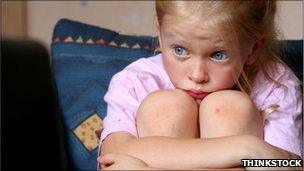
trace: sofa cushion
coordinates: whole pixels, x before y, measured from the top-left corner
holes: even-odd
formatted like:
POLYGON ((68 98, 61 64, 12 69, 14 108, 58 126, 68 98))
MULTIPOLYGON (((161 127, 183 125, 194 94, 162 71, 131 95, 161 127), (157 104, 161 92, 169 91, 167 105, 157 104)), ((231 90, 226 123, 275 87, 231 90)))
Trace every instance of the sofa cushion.
POLYGON ((69 156, 72 163, 76 170, 95 170, 97 165, 96 160, 98 152, 98 145, 99 137, 97 136, 102 126, 102 120, 106 114, 106 104, 103 99, 108 87, 111 77, 132 62, 141 57, 153 56, 156 45, 156 38, 145 36, 136 36, 122 35, 114 31, 66 19, 59 20, 54 29, 51 48, 52 62, 52 67, 57 87, 60 105, 66 131, 69 156))
POLYGON ((302 84, 300 85, 303 85, 303 40, 285 40, 279 42, 279 48, 282 60, 293 70, 295 74, 301 82, 302 84))

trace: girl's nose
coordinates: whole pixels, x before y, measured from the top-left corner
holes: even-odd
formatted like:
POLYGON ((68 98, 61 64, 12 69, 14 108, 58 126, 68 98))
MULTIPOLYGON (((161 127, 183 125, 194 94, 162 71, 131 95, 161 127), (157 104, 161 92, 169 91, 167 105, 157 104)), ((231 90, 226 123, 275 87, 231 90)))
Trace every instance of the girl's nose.
POLYGON ((196 64, 195 65, 189 73, 188 78, 196 83, 204 83, 208 81, 209 81, 209 77, 207 73, 207 69, 204 65, 196 64))

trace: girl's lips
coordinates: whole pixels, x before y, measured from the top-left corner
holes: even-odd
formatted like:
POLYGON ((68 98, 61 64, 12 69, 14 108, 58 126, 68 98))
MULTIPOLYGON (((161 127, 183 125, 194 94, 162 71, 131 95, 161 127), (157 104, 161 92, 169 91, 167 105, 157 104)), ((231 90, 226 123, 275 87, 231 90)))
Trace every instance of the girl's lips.
POLYGON ((210 94, 208 93, 203 91, 197 90, 187 90, 185 91, 193 97, 193 98, 198 99, 203 99, 206 95, 210 94))

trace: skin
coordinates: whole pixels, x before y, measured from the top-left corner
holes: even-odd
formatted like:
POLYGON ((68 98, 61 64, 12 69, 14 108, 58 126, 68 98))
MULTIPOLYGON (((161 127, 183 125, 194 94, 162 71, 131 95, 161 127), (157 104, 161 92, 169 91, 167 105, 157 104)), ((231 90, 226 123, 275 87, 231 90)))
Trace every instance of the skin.
POLYGON ((267 143, 261 139, 261 119, 257 110, 251 101, 244 93, 228 90, 234 86, 244 66, 253 63, 263 42, 258 40, 240 44, 236 38, 225 32, 220 35, 227 35, 225 41, 217 35, 219 31, 196 23, 180 23, 176 21, 165 21, 161 26, 157 25, 165 68, 172 82, 177 89, 173 91, 161 91, 147 96, 139 107, 136 120, 139 135, 139 139, 126 132, 116 132, 109 135, 103 142, 101 156, 98 160, 104 170, 131 169, 155 169, 159 168, 172 169, 228 168, 234 168, 241 165, 241 159, 248 158, 295 158, 295 155, 267 143), (184 92, 190 89, 200 90, 209 94, 199 100, 184 92), (243 104, 244 108, 238 111, 238 104, 243 104), (172 113, 177 114, 173 119, 168 119, 172 113), (232 103, 224 104, 227 98, 232 103), (192 107, 183 107, 184 103, 192 107), (170 110, 167 106, 173 106, 170 110), (160 99, 165 99, 161 103, 160 99), (193 123, 199 122, 199 125, 193 123))

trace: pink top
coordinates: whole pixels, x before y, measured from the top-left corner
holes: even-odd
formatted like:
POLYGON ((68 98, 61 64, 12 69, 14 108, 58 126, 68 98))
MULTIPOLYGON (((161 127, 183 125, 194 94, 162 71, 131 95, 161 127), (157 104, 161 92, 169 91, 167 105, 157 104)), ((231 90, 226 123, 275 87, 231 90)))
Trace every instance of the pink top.
MULTIPOLYGON (((114 75, 110 83, 108 91, 103 99, 108 103, 107 112, 107 116, 103 119, 104 127, 101 136, 100 143, 111 133, 119 131, 125 131, 137 137, 136 121, 135 121, 137 110, 142 100, 151 92, 162 89, 175 89, 164 69, 162 61, 162 55, 160 54, 156 56, 148 58, 142 58, 134 62, 118 73, 114 75)), ((287 89, 282 86, 279 86, 270 81, 268 81, 262 72, 258 73, 254 82, 251 97, 258 108, 262 111, 274 104, 279 105, 278 109, 266 116, 264 131, 264 137, 265 141, 273 145, 294 153, 301 156, 301 146, 302 141, 301 137, 302 123, 302 118, 301 114, 302 110, 302 95, 299 84, 294 76, 281 65, 279 65, 279 71, 273 73, 272 78, 285 85, 287 89)))

